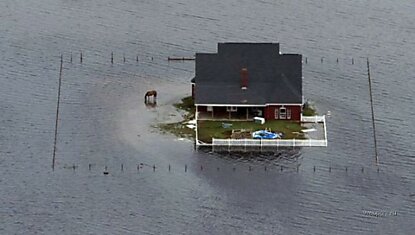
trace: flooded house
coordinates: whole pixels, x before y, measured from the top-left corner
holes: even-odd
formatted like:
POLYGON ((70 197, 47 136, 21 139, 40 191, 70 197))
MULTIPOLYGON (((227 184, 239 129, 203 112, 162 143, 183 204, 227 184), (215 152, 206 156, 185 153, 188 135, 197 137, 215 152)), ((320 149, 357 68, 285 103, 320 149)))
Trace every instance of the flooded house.
POLYGON ((303 103, 302 84, 302 54, 282 54, 278 43, 218 43, 217 53, 196 53, 195 76, 192 80, 192 94, 199 119, 233 119, 251 120, 255 117, 261 117, 267 120, 282 120, 301 121, 303 103))

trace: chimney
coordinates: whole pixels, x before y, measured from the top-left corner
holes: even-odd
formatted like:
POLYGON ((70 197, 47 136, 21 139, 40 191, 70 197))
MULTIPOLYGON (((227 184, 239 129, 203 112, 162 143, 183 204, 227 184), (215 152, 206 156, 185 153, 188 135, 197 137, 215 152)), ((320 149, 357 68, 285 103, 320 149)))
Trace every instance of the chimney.
POLYGON ((246 89, 248 88, 248 72, 247 68, 242 68, 241 71, 240 75, 241 77, 241 89, 245 90, 246 89))

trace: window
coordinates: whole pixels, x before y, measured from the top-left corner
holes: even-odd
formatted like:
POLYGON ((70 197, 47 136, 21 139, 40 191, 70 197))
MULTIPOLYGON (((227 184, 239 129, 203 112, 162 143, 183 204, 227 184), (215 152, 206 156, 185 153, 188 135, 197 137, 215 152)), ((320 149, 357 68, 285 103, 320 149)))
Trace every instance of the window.
POLYGON ((237 112, 237 107, 233 106, 227 106, 226 110, 228 111, 226 112, 237 112))
POLYGON ((212 112, 213 111, 213 107, 211 106, 207 106, 207 110, 208 112, 212 112))
POLYGON ((287 118, 287 119, 291 119, 291 109, 287 109, 286 112, 287 116, 286 114, 287 118))
POLYGON ((261 108, 253 107, 252 110, 253 115, 255 116, 262 117, 262 114, 263 112, 261 108))

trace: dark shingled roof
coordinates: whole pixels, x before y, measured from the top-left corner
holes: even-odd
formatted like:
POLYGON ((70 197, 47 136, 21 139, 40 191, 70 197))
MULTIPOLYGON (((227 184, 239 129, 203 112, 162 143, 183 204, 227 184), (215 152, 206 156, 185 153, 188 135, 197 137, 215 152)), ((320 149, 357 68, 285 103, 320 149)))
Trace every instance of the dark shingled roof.
POLYGON ((251 104, 262 105, 267 103, 302 104, 302 56, 298 54, 279 54, 279 43, 218 43, 218 53, 196 53, 196 75, 193 81, 196 83, 195 90, 195 104, 251 104), (246 90, 241 89, 241 71, 244 67, 248 70, 248 83, 246 90))

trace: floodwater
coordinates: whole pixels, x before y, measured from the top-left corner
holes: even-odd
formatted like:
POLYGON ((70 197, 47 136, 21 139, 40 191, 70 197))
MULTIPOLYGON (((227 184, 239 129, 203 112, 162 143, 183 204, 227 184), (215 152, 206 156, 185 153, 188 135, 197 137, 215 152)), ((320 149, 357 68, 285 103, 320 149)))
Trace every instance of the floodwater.
POLYGON ((395 1, 299 1, 201 1, 179 0, 168 1, 52 0, 2 0, 0 7, 0 234, 334 234, 410 234, 415 228, 415 161, 414 140, 415 38, 415 3, 409 0, 395 1), (167 62, 167 56, 191 56, 196 52, 216 52, 217 41, 280 42, 282 53, 303 53, 308 62, 304 66, 304 96, 315 103, 320 113, 332 112, 328 122, 329 147, 322 148, 285 149, 271 155, 223 155, 206 151, 195 151, 192 142, 163 134, 153 126, 160 122, 178 120, 180 116, 171 105, 190 92, 189 80, 194 76, 194 62, 167 62), (366 57, 370 58, 379 149, 379 165, 375 164, 366 65, 366 57), (60 53, 64 54, 64 63, 55 171, 51 169, 53 148, 60 53), (155 88, 159 93, 158 106, 154 109, 143 104, 144 91, 155 88), (109 59, 114 51, 114 65, 109 59), (102 174, 106 166, 109 174, 102 174), (80 51, 84 59, 80 64, 80 51))

